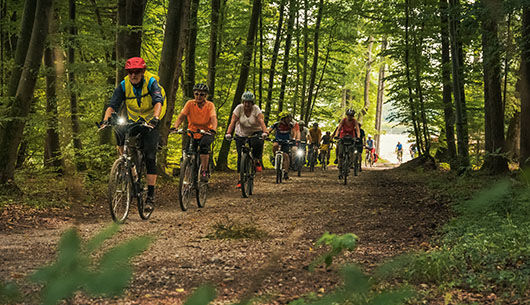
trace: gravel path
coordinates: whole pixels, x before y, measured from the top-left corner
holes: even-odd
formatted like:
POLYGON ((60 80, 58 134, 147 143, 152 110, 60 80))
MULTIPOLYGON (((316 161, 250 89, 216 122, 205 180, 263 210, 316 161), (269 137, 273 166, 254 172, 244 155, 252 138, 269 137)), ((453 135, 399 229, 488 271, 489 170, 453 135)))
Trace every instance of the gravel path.
MULTIPOLYGON (((431 196, 424 185, 417 181, 405 181, 400 170, 365 170, 346 186, 339 184, 335 167, 323 173, 319 168, 313 173, 303 172, 301 177, 293 177, 284 184, 275 185, 273 171, 266 171, 258 175, 253 196, 245 200, 234 186, 238 178, 233 174, 214 174, 211 182, 213 192, 203 210, 192 206, 186 213, 179 210, 175 195, 176 186, 166 185, 158 194, 160 204, 149 221, 141 221, 133 209, 127 223, 120 228, 116 241, 146 234, 154 236, 156 240, 144 254, 134 260, 136 272, 130 287, 122 298, 113 300, 88 299, 81 295, 76 296, 72 304, 180 304, 194 288, 204 283, 213 283, 217 290, 217 303, 225 303, 237 300, 245 295, 258 296, 261 303, 286 303, 311 292, 327 292, 339 283, 340 279, 337 274, 338 263, 327 270, 321 267, 310 273, 306 268, 324 249, 314 249, 314 243, 325 231, 338 234, 354 233, 360 237, 358 250, 343 255, 339 261, 358 263, 367 271, 391 257, 418 248, 426 243, 448 213, 431 196), (215 232, 214 225, 230 226, 230 223, 264 231, 266 236, 259 239, 211 239, 206 236, 215 232)), ((21 227, 0 232, 0 279, 13 278, 19 281, 37 267, 53 259, 58 239, 65 229, 75 225, 84 237, 92 236, 108 224, 110 216, 96 212, 92 215, 86 212, 66 216, 56 211, 54 215, 41 219, 36 227, 21 227)), ((106 203, 95 204, 94 212, 99 207, 106 212, 106 203)))

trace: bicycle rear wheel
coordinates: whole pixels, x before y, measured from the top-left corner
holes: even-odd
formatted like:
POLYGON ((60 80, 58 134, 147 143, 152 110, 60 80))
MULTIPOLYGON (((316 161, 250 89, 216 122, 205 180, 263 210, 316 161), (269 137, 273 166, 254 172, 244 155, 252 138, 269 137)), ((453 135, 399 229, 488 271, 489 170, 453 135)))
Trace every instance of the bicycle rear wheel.
POLYGON ((251 165, 251 160, 247 153, 242 153, 241 157, 240 170, 240 181, 241 185, 242 197, 247 198, 250 194, 250 185, 251 181, 250 177, 251 165))
POLYGON ((147 197, 147 185, 143 183, 146 179, 146 170, 145 163, 142 162, 142 165, 138 169, 138 175, 139 177, 136 183, 136 187, 140 189, 137 192, 137 205, 139 213, 141 219, 146 220, 150 217, 153 211, 154 207, 150 209, 145 209, 145 205, 147 197))
POLYGON ((347 185, 347 179, 349 174, 349 170, 351 165, 350 155, 348 153, 346 154, 345 154, 343 159, 344 161, 342 168, 343 173, 342 174, 343 178, 344 182, 343 180, 344 185, 347 185))
POLYGON ((359 156, 356 152, 353 156, 354 173, 354 176, 358 176, 358 174, 360 166, 359 159, 358 161, 359 156))
POLYGON ((203 170, 201 165, 199 165, 199 169, 197 172, 197 177, 196 198, 197 204, 199 208, 203 208, 206 205, 208 186, 208 182, 206 181, 201 181, 200 177, 202 170, 203 170))
POLYGON ((179 189, 179 203, 182 211, 186 211, 192 198, 192 193, 194 189, 193 174, 193 167, 189 159, 185 158, 182 163, 180 168, 179 189))
POLYGON ((114 163, 110 171, 108 190, 108 199, 111 216, 114 222, 119 223, 124 223, 128 216, 132 195, 132 184, 130 175, 126 166, 126 159, 119 157, 114 163))

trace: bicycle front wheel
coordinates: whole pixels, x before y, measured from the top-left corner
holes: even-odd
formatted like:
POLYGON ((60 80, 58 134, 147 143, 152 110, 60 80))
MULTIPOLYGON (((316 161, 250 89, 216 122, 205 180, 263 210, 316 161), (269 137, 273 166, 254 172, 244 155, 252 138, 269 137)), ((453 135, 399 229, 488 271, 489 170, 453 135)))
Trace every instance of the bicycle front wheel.
POLYGON ((354 176, 358 176, 358 174, 360 166, 359 159, 358 161, 359 156, 356 152, 353 156, 354 172, 354 176))
POLYGON ((126 160, 123 158, 118 158, 114 163, 111 169, 108 188, 108 199, 111 216, 116 223, 123 223, 127 219, 132 197, 132 182, 126 164, 126 160))
POLYGON ((282 173, 283 175, 282 166, 283 166, 282 157, 280 154, 276 154, 275 160, 276 176, 276 182, 277 184, 282 183, 282 173))
POLYGON ((250 174, 251 176, 251 160, 247 153, 242 153, 241 157, 240 170, 240 181, 241 185, 242 197, 247 198, 250 194, 251 190, 250 182, 251 184, 250 174))
POLYGON ((197 204, 199 208, 203 208, 205 206, 207 198, 208 185, 208 181, 201 181, 201 177, 200 176, 203 170, 202 165, 198 165, 199 169, 197 172, 197 177, 196 198, 197 204))
POLYGON ((142 165, 138 169, 138 173, 139 177, 136 183, 137 191, 137 205, 139 213, 141 219, 145 220, 149 219, 153 211, 153 207, 146 209, 145 205, 147 197, 147 184, 144 185, 144 180, 146 183, 146 170, 145 163, 142 162, 142 165))
POLYGON ((180 168, 179 189, 179 203, 182 211, 186 211, 192 198, 192 193, 194 189, 193 174, 193 167, 189 159, 185 158, 182 163, 180 168))

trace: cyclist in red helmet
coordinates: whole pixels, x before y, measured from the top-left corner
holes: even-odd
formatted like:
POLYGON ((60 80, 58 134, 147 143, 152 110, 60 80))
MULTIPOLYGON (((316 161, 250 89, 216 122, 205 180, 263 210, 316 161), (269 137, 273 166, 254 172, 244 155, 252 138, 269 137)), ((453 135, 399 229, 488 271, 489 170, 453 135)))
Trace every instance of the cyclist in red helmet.
MULTIPOLYGON (((146 62, 140 57, 133 57, 128 59, 125 65, 125 69, 128 75, 124 79, 115 89, 108 108, 106 110, 102 124, 108 126, 108 121, 112 114, 119 111, 124 101, 128 120, 136 122, 142 120, 146 122, 153 127, 150 131, 146 132, 142 135, 143 148, 146 160, 147 179, 148 191, 146 202, 146 208, 154 208, 154 193, 157 175, 156 162, 156 155, 159 138, 158 124, 165 114, 167 106, 165 92, 163 88, 158 84, 159 78, 158 76, 146 70, 146 62)), ((117 131, 116 136, 118 148, 121 154, 123 151, 124 139, 123 134, 117 131)))

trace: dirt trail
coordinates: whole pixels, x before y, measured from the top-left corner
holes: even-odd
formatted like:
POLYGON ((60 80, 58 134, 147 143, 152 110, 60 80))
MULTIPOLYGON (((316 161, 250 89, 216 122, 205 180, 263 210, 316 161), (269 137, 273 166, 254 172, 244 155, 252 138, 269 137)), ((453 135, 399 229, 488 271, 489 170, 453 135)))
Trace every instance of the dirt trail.
MULTIPOLYGON (((121 240, 144 234, 154 235, 156 239, 147 252, 133 262, 136 268, 134 280, 119 304, 178 304, 198 285, 209 282, 216 286, 219 302, 239 299, 253 282, 263 303, 285 303, 310 292, 328 291, 340 281, 336 271, 319 268, 312 272, 306 270, 308 265, 322 250, 314 250, 314 242, 326 231, 333 233, 355 233, 360 239, 357 250, 343 256, 342 261, 359 263, 366 271, 388 258, 417 248, 428 239, 448 212, 438 205, 423 185, 416 181, 404 181, 398 170, 365 170, 346 186, 339 183, 335 167, 323 173, 319 168, 313 173, 303 172, 301 177, 293 177, 284 184, 275 185, 272 171, 261 172, 255 184, 255 194, 248 199, 241 198, 240 191, 233 187, 237 179, 235 174, 213 174, 212 187, 215 191, 203 209, 192 207, 186 212, 180 212, 177 203, 170 200, 174 191, 170 186, 158 193, 161 204, 148 222, 141 221, 134 210, 116 238, 121 240), (205 237, 213 231, 212 225, 229 221, 250 224, 266 232, 268 236, 260 240, 241 239, 237 240, 212 240, 205 237)), ((52 259, 61 232, 75 224, 83 236, 90 236, 108 224, 110 217, 105 214, 79 218, 71 217, 52 217, 37 228, 0 232, 0 278, 22 278, 38 266, 52 259)), ((74 300, 74 304, 117 304, 117 300, 88 300, 80 295, 74 300)), ((336 263, 332 269, 339 268, 336 263)))

